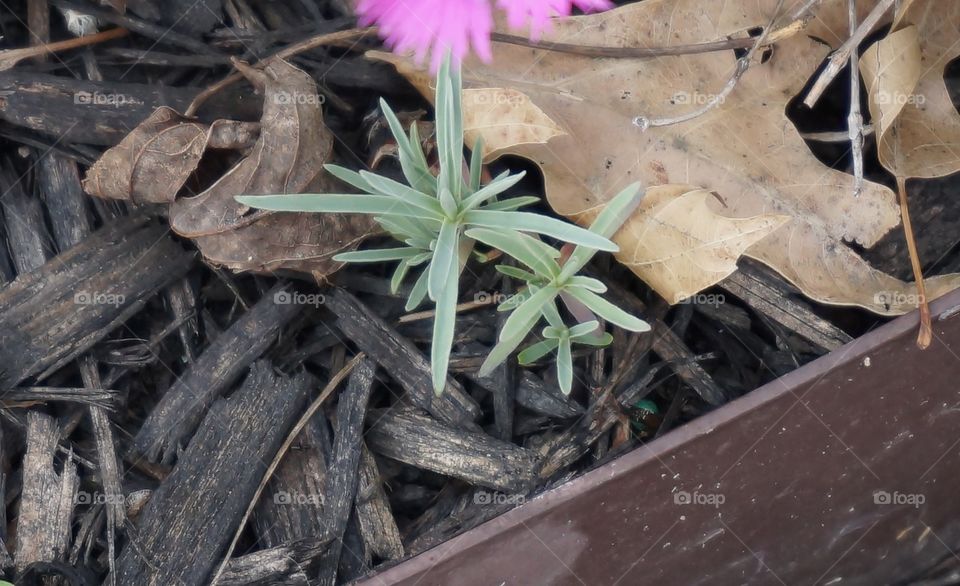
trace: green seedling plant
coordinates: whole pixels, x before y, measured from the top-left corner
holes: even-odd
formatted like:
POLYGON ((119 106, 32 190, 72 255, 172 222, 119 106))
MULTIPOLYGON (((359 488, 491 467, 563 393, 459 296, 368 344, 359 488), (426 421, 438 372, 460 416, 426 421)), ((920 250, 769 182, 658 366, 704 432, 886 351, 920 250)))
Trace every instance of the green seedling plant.
POLYGON ((455 327, 459 276, 475 245, 467 232, 480 229, 505 239, 534 238, 526 233, 550 237, 592 250, 617 251, 617 246, 606 237, 560 220, 518 209, 539 201, 540 197, 528 196, 498 200, 498 196, 518 183, 525 173, 503 173, 486 185, 481 186, 482 144, 478 139, 465 174, 461 96, 462 81, 458 68, 451 69, 448 59, 442 66, 437 80, 435 124, 439 171, 434 177, 421 146, 416 124, 411 125, 409 135, 405 133, 396 115, 383 99, 380 104, 398 146, 399 160, 407 185, 367 171, 356 172, 336 165, 325 165, 326 171, 364 193, 252 195, 237 196, 237 201, 247 206, 274 211, 372 214, 383 229, 404 246, 342 253, 334 257, 338 261, 363 263, 397 261, 398 265, 390 282, 395 294, 411 269, 426 265, 413 285, 406 307, 408 311, 418 307, 426 296, 436 304, 431 353, 433 388, 438 395, 445 386, 455 327))
MULTIPOLYGON (((522 233, 507 234, 486 228, 472 228, 466 231, 468 237, 502 251, 525 265, 529 270, 506 265, 497 265, 497 271, 526 283, 521 292, 500 304, 497 310, 511 312, 501 329, 497 345, 493 348, 480 369, 481 376, 488 374, 511 355, 523 342, 542 318, 549 324, 542 331, 543 340, 523 350, 517 357, 522 364, 532 363, 555 351, 558 379, 562 392, 569 393, 572 387, 573 372, 572 347, 575 343, 598 347, 607 346, 612 340, 612 336, 602 331, 598 320, 591 320, 568 327, 563 320, 556 302, 559 297, 570 308, 584 308, 595 316, 620 327, 635 332, 647 331, 651 328, 646 322, 626 312, 602 297, 608 289, 600 280, 578 274, 599 250, 579 244, 562 264, 558 260, 562 253, 536 238, 522 233)), ((608 203, 593 222, 589 231, 599 237, 611 238, 640 202, 639 185, 633 184, 622 191, 608 203)))

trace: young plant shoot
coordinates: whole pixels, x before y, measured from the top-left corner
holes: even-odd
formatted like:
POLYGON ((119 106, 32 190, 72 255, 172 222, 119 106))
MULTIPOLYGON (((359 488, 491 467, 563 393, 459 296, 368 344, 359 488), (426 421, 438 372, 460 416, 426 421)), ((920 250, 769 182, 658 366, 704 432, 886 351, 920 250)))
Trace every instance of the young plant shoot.
MULTIPOLYGON (((350 194, 291 194, 236 197, 241 204, 272 211, 370 214, 402 246, 342 253, 334 258, 343 262, 399 262, 390 283, 395 294, 410 271, 424 266, 414 283, 405 308, 409 311, 419 306, 427 296, 436 305, 431 354, 433 389, 439 395, 445 386, 455 327, 459 277, 477 241, 499 249, 531 268, 525 300, 508 319, 499 343, 485 364, 487 370, 505 359, 519 344, 543 314, 550 324, 548 342, 555 339, 560 360, 569 361, 570 343, 609 344, 607 337, 592 334, 597 328, 582 324, 566 330, 555 309, 554 298, 563 293, 591 308, 595 315, 632 330, 648 328, 645 323, 598 297, 606 289, 599 281, 575 275, 597 251, 618 251, 617 246, 609 239, 637 201, 637 187, 633 185, 613 200, 588 230, 557 219, 518 210, 540 199, 530 195, 500 200, 498 196, 519 182, 525 174, 505 172, 481 187, 482 145, 478 139, 465 177, 460 71, 446 60, 441 67, 436 88, 436 140, 440 171, 434 177, 421 146, 415 123, 407 136, 393 110, 382 99, 380 104, 397 143, 400 163, 407 185, 367 171, 356 172, 336 165, 325 165, 326 171, 364 193, 350 194), (576 245, 575 251, 562 267, 557 263, 560 253, 531 234, 544 236, 576 245)), ((540 357, 553 349, 530 348, 527 355, 540 357)), ((572 365, 560 366, 562 377, 572 372, 572 365)))

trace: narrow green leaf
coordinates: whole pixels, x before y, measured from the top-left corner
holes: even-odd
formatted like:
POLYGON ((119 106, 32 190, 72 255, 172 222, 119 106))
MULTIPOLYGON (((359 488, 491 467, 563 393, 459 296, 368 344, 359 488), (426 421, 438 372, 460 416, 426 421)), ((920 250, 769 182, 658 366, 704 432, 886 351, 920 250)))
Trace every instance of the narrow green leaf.
POLYGON ((564 323, 555 303, 553 302, 544 305, 541 309, 541 313, 546 319, 549 325, 556 328, 560 328, 564 327, 564 323))
POLYGON ((507 265, 498 265, 494 268, 499 272, 510 277, 524 281, 537 281, 538 276, 528 271, 515 267, 507 265))
POLYGON ((582 288, 569 288, 564 291, 581 302, 598 316, 624 329, 637 332, 649 331, 650 327, 648 323, 630 314, 596 294, 582 288))
POLYGON ((398 292, 402 283, 412 266, 408 259, 398 264, 392 276, 390 284, 390 290, 391 294, 396 295, 398 292))
POLYGON ((500 201, 488 203, 481 208, 480 209, 488 211, 512 211, 531 204, 539 203, 541 198, 536 196, 519 196, 521 197, 512 198, 500 201))
POLYGON ((533 364, 556 349, 559 345, 559 340, 555 339, 548 339, 531 345, 518 354, 518 362, 523 365, 533 364))
POLYGON ((556 249, 529 235, 507 229, 473 228, 466 231, 467 236, 492 247, 500 250, 526 265, 545 278, 551 279, 560 273, 560 265, 553 259, 559 257, 559 253, 556 249))
POLYGON ((575 343, 597 347, 605 347, 613 342, 613 336, 605 331, 602 336, 590 335, 582 335, 570 339, 575 343))
POLYGON ((500 335, 500 340, 513 338, 519 336, 525 336, 540 318, 541 307, 550 302, 558 295, 558 289, 554 287, 545 287, 536 291, 521 303, 510 315, 504 323, 500 335))
POLYGON ((605 251, 615 252, 620 249, 608 239, 571 224, 549 217, 533 213, 514 211, 509 212, 482 210, 468 211, 464 216, 464 222, 475 226, 499 229, 510 229, 547 235, 564 241, 605 251))
POLYGON ((274 195, 254 196, 248 195, 234 196, 238 202, 251 207, 274 211, 342 213, 384 214, 419 218, 436 217, 422 209, 408 204, 393 197, 378 195, 356 194, 288 194, 286 195, 274 195))
POLYGON ((396 197, 401 201, 418 207, 426 211, 431 212, 438 218, 442 218, 443 211, 437 199, 427 195, 401 183, 385 177, 361 170, 360 175, 365 180, 378 192, 384 195, 396 197))
POLYGON ((411 238, 415 238, 429 242, 435 239, 439 228, 439 222, 432 222, 397 216, 378 216, 373 218, 386 230, 399 240, 403 241, 411 238), (430 230, 427 226, 432 223, 436 225, 437 230, 430 230))
POLYGON ((478 135, 471 153, 470 172, 470 191, 475 192, 479 190, 481 181, 483 164, 482 155, 484 141, 482 135, 478 135))
MULTIPOLYGON (((436 190, 435 179, 429 172, 425 162, 421 163, 422 149, 420 158, 414 150, 415 143, 419 149, 419 142, 413 143, 414 136, 407 137, 398 118, 385 100, 381 98, 380 105, 386 119, 397 144, 398 148, 398 154, 404 175, 413 188, 433 196, 436 190)), ((415 120, 410 127, 412 128, 416 126, 415 120)))
POLYGON ((569 338, 564 338, 559 341, 556 363, 557 367, 558 381, 562 392, 567 395, 571 392, 573 375, 573 365, 571 343, 569 338))
POLYGON ((419 250, 404 247, 403 248, 376 249, 339 253, 332 258, 336 261, 350 263, 372 263, 396 260, 403 260, 411 258, 419 254, 419 250))
POLYGON ((607 286, 597 279, 589 277, 576 275, 571 277, 566 283, 570 286, 576 286, 581 287, 593 292, 601 294, 607 292, 607 286))
POLYGON ((421 305, 427 295, 429 268, 423 270, 412 288, 405 306, 405 311, 412 311, 421 305))
POLYGON ((458 241, 458 225, 453 222, 443 222, 434 249, 434 256, 429 268, 430 273, 428 285, 428 292, 431 299, 436 301, 439 297, 442 290, 447 281, 449 272, 459 276, 457 263, 458 241))
POLYGON ((478 372, 479 376, 488 376, 492 371, 509 357, 523 341, 525 336, 518 336, 516 337, 498 342, 491 350, 482 364, 478 372))
POLYGON ((441 395, 446 383, 450 353, 452 348, 455 332, 459 274, 455 271, 450 271, 444 275, 445 281, 437 299, 431 350, 431 361, 433 388, 436 395, 441 395))
POLYGON ((463 205, 463 209, 468 210, 476 208, 486 201, 497 196, 511 188, 525 176, 525 172, 521 172, 516 174, 510 175, 506 173, 502 176, 495 179, 472 195, 465 199, 463 205))
MULTIPOLYGON (((590 231, 607 238, 612 237, 623 224, 632 214, 643 198, 639 193, 640 187, 639 182, 630 185, 609 201, 591 225, 590 231)), ((595 250, 585 249, 578 247, 573 252, 564 265, 564 269, 561 278, 573 276, 583 268, 595 254, 595 250)))
POLYGON ((366 193, 375 194, 376 190, 365 180, 361 176, 358 172, 335 164, 325 164, 324 169, 333 176, 358 189, 366 193))
POLYGON ((569 329, 569 336, 573 338, 593 333, 600 325, 598 321, 594 320, 576 325, 569 329))
POLYGON ((451 220, 455 220, 459 213, 458 205, 451 192, 447 187, 441 187, 439 197, 441 207, 447 218, 451 220))

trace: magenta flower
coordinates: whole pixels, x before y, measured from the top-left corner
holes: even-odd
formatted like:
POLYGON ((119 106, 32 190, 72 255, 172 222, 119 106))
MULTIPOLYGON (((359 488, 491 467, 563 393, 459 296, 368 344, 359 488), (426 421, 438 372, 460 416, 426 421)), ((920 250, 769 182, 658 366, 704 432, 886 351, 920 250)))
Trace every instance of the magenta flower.
MULTIPOLYGON (((397 52, 413 51, 419 64, 430 54, 432 71, 436 72, 445 53, 449 50, 454 64, 459 64, 471 49, 483 61, 491 60, 490 34, 493 27, 491 0, 358 0, 357 11, 362 26, 376 24, 385 43, 397 52)), ((528 27, 531 40, 538 40, 543 32, 549 29, 553 16, 569 16, 574 6, 586 12, 606 10, 612 7, 610 0, 496 0, 496 5, 506 13, 508 26, 513 29, 528 27)))

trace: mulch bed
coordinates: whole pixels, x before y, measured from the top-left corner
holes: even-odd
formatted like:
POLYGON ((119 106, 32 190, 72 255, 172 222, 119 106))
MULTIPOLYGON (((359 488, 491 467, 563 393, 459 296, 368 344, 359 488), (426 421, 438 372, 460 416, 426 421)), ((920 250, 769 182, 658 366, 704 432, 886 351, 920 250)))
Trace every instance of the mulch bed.
MULTIPOLYGON (((198 93, 230 73, 230 56, 254 62, 295 42, 354 26, 343 0, 229 2, 232 16, 223 24, 218 0, 129 2, 126 17, 73 0, 14 2, 0 14, 4 47, 28 47, 27 21, 39 38, 70 38, 55 10, 43 30, 45 7, 80 7, 132 32, 129 37, 19 65, 0 74, 0 236, 0 494, 0 570, 23 583, 205 584, 219 572, 219 584, 334 584, 352 580, 383 564, 416 554, 609 460, 840 346, 884 321, 861 310, 813 306, 765 266, 743 260, 741 270, 688 303, 670 307, 610 257, 597 258, 589 272, 611 286, 611 300, 652 322, 652 332, 637 334, 617 331, 612 346, 576 355, 576 387, 569 397, 558 392, 552 365, 505 366, 484 379, 475 374, 501 324, 494 304, 512 288, 490 265, 470 264, 462 283, 458 334, 446 391, 434 396, 427 357, 431 313, 404 314, 404 296, 391 296, 387 269, 348 267, 320 286, 292 275, 235 274, 204 262, 191 243, 172 236, 160 206, 134 206, 90 198, 80 186, 85 169, 161 104, 183 111, 198 93), (108 92, 131 97, 129 105, 83 103, 74 97, 108 92), (634 407, 643 399, 657 405, 657 413, 634 407)), ((389 67, 363 60, 367 39, 346 47, 324 47, 291 59, 318 80, 327 98, 327 124, 337 137, 337 157, 355 166, 370 160, 387 139, 375 105, 380 95, 411 111, 428 106, 389 67)), ((921 252, 937 273, 960 267, 954 213, 941 213, 957 183, 954 179, 921 184, 913 198, 921 252)), ((258 120, 260 102, 246 84, 234 84, 203 104, 200 119, 258 120)), ((880 268, 904 277, 910 274, 900 234, 891 234, 867 256, 880 268)), ((797 117, 808 131, 845 109, 829 99, 824 111, 797 117)), ((818 154, 842 168, 848 162, 820 144, 818 154)), ((543 192, 538 178, 525 187, 543 192)), ((872 178, 890 183, 875 167, 872 178)))

